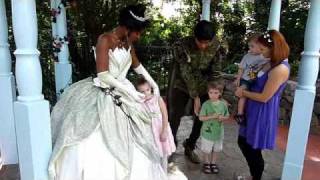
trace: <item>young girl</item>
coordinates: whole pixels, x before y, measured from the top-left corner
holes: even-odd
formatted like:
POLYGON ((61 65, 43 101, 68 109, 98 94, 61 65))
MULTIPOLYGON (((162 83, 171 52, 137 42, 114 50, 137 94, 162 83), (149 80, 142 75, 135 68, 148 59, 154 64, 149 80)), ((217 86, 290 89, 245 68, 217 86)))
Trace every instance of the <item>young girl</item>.
POLYGON ((168 115, 165 103, 161 97, 162 96, 153 95, 151 86, 147 80, 142 77, 138 79, 136 86, 139 92, 143 93, 145 96, 145 100, 144 104, 148 111, 152 113, 152 128, 156 144, 161 157, 162 157, 162 165, 164 170, 166 171, 167 169, 167 159, 176 149, 171 129, 168 123, 168 115))

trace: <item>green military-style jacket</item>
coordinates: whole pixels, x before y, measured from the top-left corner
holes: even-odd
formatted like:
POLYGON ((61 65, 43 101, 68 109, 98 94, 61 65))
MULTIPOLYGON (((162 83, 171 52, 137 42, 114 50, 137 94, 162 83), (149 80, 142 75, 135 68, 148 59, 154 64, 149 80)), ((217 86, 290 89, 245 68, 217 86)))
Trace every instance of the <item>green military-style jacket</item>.
POLYGON ((208 48, 204 51, 198 50, 194 37, 188 37, 181 40, 174 44, 174 60, 171 74, 169 84, 169 91, 173 89, 173 88, 177 88, 189 94, 193 98, 199 96, 205 95, 207 92, 207 85, 208 81, 213 81, 219 76, 218 71, 221 71, 221 67, 218 56, 218 50, 220 46, 218 40, 214 39, 210 44, 208 48))

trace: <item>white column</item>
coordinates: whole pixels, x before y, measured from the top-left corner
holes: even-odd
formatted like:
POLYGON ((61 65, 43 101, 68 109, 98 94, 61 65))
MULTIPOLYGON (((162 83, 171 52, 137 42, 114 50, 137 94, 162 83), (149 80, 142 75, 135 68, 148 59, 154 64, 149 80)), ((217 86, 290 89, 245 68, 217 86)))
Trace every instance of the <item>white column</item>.
POLYGON ((35 0, 12 0, 12 17, 14 36, 17 49, 14 53, 16 57, 16 78, 19 96, 14 104, 14 108, 18 149, 19 159, 20 175, 22 180, 44 180, 48 179, 47 168, 52 149, 50 122, 49 105, 48 101, 44 100, 42 92, 42 78, 41 67, 39 61, 39 56, 40 52, 37 49, 38 33, 37 24, 36 7, 35 0))
POLYGON ((68 87, 71 82, 72 84, 72 67, 69 61, 69 52, 67 34, 66 8, 65 7, 61 2, 61 0, 56 0, 55 2, 51 3, 52 7, 52 8, 56 10, 56 24, 52 26, 53 30, 53 34, 56 41, 60 44, 61 44, 60 51, 59 53, 58 51, 58 62, 55 63, 55 73, 56 89, 56 93, 59 98, 60 94, 64 91, 64 89, 68 87))
POLYGON ((210 8, 211 0, 202 0, 202 11, 201 20, 205 20, 210 21, 210 8))
POLYGON ((0 118, 1 125, 0 126, 0 149, 2 157, 4 164, 18 164, 18 157, 16 141, 15 127, 14 118, 13 103, 16 98, 16 90, 11 65, 12 65, 10 52, 9 51, 9 45, 7 41, 8 39, 8 30, 6 14, 5 5, 4 0, 0 0, 0 101, 0 113, 1 117, 0 118))
POLYGON ((282 180, 298 180, 302 179, 302 173, 304 160, 310 125, 313 109, 316 90, 315 86, 319 69, 319 61, 320 53, 319 55, 320 43, 320 0, 311 0, 311 6, 310 8, 306 27, 304 43, 304 51, 302 54, 302 60, 299 68, 298 81, 298 85, 295 93, 292 116, 290 126, 284 166, 282 176, 282 180))
POLYGON ((281 7, 281 1, 283 0, 272 0, 270 11, 268 25, 268 30, 272 30, 271 29, 279 31, 280 23, 281 7))

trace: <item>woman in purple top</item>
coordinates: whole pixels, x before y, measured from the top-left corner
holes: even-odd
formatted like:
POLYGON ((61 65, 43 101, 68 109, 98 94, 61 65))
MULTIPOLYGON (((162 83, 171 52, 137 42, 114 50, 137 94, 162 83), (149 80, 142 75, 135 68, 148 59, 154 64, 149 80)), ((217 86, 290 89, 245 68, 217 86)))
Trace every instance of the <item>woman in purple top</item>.
POLYGON ((270 59, 270 66, 265 68, 257 74, 257 77, 255 81, 252 85, 249 91, 238 88, 235 93, 237 97, 246 97, 248 100, 246 106, 246 121, 240 125, 238 144, 247 161, 250 171, 253 180, 260 180, 264 169, 264 160, 261 151, 265 149, 273 149, 275 145, 276 134, 279 116, 279 106, 282 92, 289 77, 290 69, 288 62, 289 48, 285 39, 281 33, 275 30, 269 30, 258 38, 258 42, 262 52, 263 56, 270 59))

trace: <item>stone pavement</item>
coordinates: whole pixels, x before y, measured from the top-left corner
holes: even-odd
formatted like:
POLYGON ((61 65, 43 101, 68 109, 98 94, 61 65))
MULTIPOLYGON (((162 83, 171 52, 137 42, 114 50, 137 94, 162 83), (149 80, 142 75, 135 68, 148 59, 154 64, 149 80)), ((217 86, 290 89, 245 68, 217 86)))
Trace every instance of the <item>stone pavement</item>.
MULTIPOLYGON (((227 121, 225 124, 225 135, 223 151, 220 155, 218 160, 218 164, 220 168, 220 172, 218 175, 210 174, 209 175, 202 173, 201 168, 203 167, 200 165, 194 164, 187 160, 184 155, 184 149, 182 145, 183 140, 189 136, 191 130, 192 124, 192 119, 188 117, 184 117, 181 121, 180 127, 178 131, 178 137, 179 144, 175 156, 175 161, 178 166, 186 175, 190 180, 233 180, 235 175, 236 174, 249 175, 249 170, 246 164, 245 160, 240 151, 237 145, 237 137, 238 127, 235 122, 227 121)), ((262 153, 265 159, 265 170, 263 176, 263 180, 275 180, 280 179, 281 175, 282 168, 282 164, 284 159, 284 153, 279 150, 272 151, 266 151, 262 153)), ((201 154, 200 150, 197 149, 197 154, 201 154)))
MULTIPOLYGON (((248 175, 249 171, 246 165, 244 157, 241 154, 236 142, 237 138, 237 125, 233 122, 225 122, 225 134, 224 149, 219 158, 218 163, 220 167, 220 173, 217 175, 210 174, 208 175, 201 172, 201 165, 192 163, 187 160, 184 155, 184 150, 182 146, 183 140, 187 138, 190 133, 192 125, 192 119, 188 117, 184 117, 181 122, 181 125, 179 129, 178 136, 179 143, 178 148, 175 154, 175 161, 177 166, 185 173, 189 180, 232 180, 235 173, 239 173, 243 175, 248 175)), ((265 163, 266 162, 264 175, 263 180, 273 180, 280 179, 281 176, 282 164, 284 157, 284 153, 279 150, 271 151, 264 152, 265 163)), ((1 171, 0 176, 0 180, 19 180, 18 166, 16 165, 5 166, 1 171)), ((199 150, 196 152, 200 154, 199 150)))

